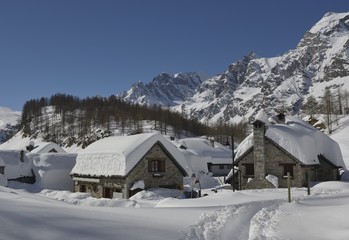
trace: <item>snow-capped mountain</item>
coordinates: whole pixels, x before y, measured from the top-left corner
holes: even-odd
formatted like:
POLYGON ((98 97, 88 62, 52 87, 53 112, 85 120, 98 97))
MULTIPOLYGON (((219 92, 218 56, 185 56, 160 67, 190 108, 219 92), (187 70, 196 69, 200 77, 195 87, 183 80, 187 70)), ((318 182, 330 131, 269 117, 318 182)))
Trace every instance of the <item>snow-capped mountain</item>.
POLYGON ((15 134, 17 130, 16 126, 21 115, 21 112, 15 111, 12 110, 6 107, 0 107, 0 144, 7 140, 7 139, 15 134))
POLYGON ((281 108, 291 114, 297 113, 307 95, 312 94, 319 97, 326 86, 334 85, 349 89, 348 81, 349 71, 349 13, 328 13, 309 30, 300 41, 296 48, 287 52, 281 56, 270 58, 259 57, 254 53, 250 53, 242 59, 229 65, 226 71, 200 83, 200 79, 197 74, 191 72, 189 76, 182 74, 172 76, 164 73, 155 78, 151 83, 145 85, 140 82, 136 84, 126 93, 121 96, 126 100, 130 102, 151 105, 173 106, 171 108, 182 112, 184 108, 188 115, 203 121, 215 121, 220 118, 225 121, 231 121, 235 122, 252 117, 263 107, 268 113, 281 108))
POLYGON ((178 102, 182 102, 191 97, 195 94, 196 90, 202 82, 201 76, 197 73, 191 72, 189 73, 180 73, 172 75, 167 73, 162 73, 155 77, 151 82, 147 84, 143 84, 142 82, 138 82, 132 86, 130 90, 118 95, 120 97, 129 102, 136 103, 143 105, 154 106, 152 105, 167 106, 174 106, 178 104, 178 102))

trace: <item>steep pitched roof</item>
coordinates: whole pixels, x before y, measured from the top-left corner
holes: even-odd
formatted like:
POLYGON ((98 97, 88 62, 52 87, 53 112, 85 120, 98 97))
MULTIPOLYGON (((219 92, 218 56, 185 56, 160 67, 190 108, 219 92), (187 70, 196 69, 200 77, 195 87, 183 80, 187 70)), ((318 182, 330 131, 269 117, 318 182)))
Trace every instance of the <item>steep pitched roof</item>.
MULTIPOLYGON (((267 129, 264 136, 269 139, 304 165, 310 165, 319 164, 319 160, 318 156, 321 155, 328 159, 333 164, 338 167, 345 167, 340 148, 338 144, 328 136, 307 123, 296 117, 286 117, 286 124, 276 124, 272 117, 267 124, 267 129)), ((251 134, 238 146, 236 157, 237 162, 245 153, 247 151, 253 147, 253 135, 251 134)), ((264 117, 263 122, 266 121, 264 117)))
POLYGON ((190 157, 189 153, 196 156, 200 157, 202 161, 204 160, 205 162, 215 164, 232 164, 232 151, 227 147, 217 142, 214 142, 214 147, 209 140, 201 138, 187 138, 179 140, 179 145, 185 147, 185 150, 181 150, 186 156, 190 157))
POLYGON ((51 142, 40 142, 38 146, 34 146, 36 147, 30 152, 35 153, 48 153, 52 151, 53 148, 54 150, 54 152, 61 153, 66 153, 66 151, 61 148, 58 144, 51 142))
POLYGON ((146 133, 144 134, 140 134, 128 136, 116 136, 105 138, 95 142, 82 151, 78 153, 75 165, 71 172, 72 175, 82 175, 99 177, 100 176, 104 176, 108 177, 113 176, 126 176, 135 166, 150 149, 153 146, 158 143, 163 146, 168 153, 173 157, 176 162, 184 171, 188 172, 188 168, 183 156, 176 148, 176 147, 167 140, 160 134, 155 133, 146 133))

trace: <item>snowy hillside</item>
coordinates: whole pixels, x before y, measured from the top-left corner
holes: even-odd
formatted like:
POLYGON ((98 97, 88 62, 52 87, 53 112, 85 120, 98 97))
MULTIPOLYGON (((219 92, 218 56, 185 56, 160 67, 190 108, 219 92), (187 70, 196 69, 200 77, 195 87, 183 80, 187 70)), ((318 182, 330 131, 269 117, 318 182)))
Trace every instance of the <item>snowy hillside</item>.
MULTIPOLYGON (((311 93, 317 97, 323 96, 325 87, 329 86, 335 92, 339 86, 343 89, 349 89, 348 83, 349 69, 348 57, 349 41, 349 13, 328 13, 305 34, 295 49, 289 51, 281 56, 269 58, 258 57, 255 53, 250 53, 242 59, 231 64, 226 71, 204 81, 195 89, 195 85, 191 85, 190 93, 183 91, 185 97, 177 98, 172 97, 172 93, 166 92, 164 88, 155 84, 157 77, 146 88, 142 83, 138 83, 122 97, 129 102, 151 105, 155 103, 165 106, 170 106, 179 113, 185 111, 188 116, 194 117, 203 122, 210 121, 216 121, 221 118, 225 121, 232 121, 237 122, 243 119, 247 120, 262 108, 266 109, 268 113, 281 108, 291 114, 297 114, 304 101, 311 93)), ((169 89, 182 90, 182 85, 173 82, 168 74, 158 76, 166 76, 169 89)))

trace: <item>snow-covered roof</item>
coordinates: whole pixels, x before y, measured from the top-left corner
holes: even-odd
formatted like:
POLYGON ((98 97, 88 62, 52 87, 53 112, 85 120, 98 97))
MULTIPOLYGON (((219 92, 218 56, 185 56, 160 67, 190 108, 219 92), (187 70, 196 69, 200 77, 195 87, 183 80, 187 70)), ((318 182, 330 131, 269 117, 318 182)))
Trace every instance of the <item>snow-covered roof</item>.
MULTIPOLYGON (((345 167, 340 149, 338 144, 328 136, 307 123, 296 117, 292 117, 286 116, 286 124, 269 124, 266 131, 265 136, 271 140, 302 163, 308 165, 319 164, 318 155, 322 155, 337 166, 345 167)), ((236 161, 249 149, 253 146, 253 134, 250 134, 239 146, 236 155, 236 161)))
POLYGON ((181 152, 185 152, 186 151, 198 156, 206 161, 206 163, 219 164, 231 164, 232 162, 232 151, 227 147, 217 142, 214 142, 212 147, 211 141, 206 139, 200 138, 187 138, 179 140, 179 142, 180 146, 184 146, 186 149, 181 152))
POLYGON ((35 153, 49 153, 53 149, 58 153, 66 153, 66 151, 61 148, 58 144, 51 142, 42 142, 37 145, 34 145, 34 149, 30 152, 35 153))
POLYGON ((0 150, 26 150, 26 146, 33 145, 34 149, 30 152, 37 153, 47 153, 53 148, 59 153, 66 153, 66 151, 61 147, 57 144, 52 142, 47 142, 43 141, 43 139, 39 137, 40 138, 35 139, 35 141, 27 137, 23 137, 23 133, 24 132, 20 131, 7 141, 1 144, 0 145, 0 150))
POLYGON ((5 175, 7 179, 13 179, 25 176, 31 176, 32 174, 31 170, 32 168, 32 161, 29 160, 25 154, 23 154, 23 160, 20 159, 21 155, 20 151, 12 150, 1 150, 0 153, 0 166, 5 166, 5 175))
POLYGON ((160 142, 186 172, 189 170, 185 161, 184 156, 180 153, 176 147, 167 140, 159 133, 143 133, 145 134, 140 134, 128 136, 115 136, 102 139, 95 142, 90 145, 85 149, 79 152, 77 157, 76 164, 70 174, 74 174, 90 176, 126 176, 148 151, 152 146, 158 142, 160 142))

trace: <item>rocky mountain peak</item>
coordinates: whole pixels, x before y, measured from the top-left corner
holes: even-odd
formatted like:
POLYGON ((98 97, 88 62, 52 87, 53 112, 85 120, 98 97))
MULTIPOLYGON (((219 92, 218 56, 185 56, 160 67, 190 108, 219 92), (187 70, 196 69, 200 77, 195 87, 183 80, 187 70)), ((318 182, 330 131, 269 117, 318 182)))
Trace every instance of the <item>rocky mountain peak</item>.
POLYGON ((289 114, 296 114, 302 105, 304 99, 317 88, 325 87, 324 83, 329 83, 333 80, 344 77, 349 75, 349 13, 328 13, 308 31, 304 35, 295 49, 290 50, 281 56, 268 58, 259 57, 252 52, 229 65, 226 71, 203 81, 197 73, 183 73, 174 75, 162 73, 149 84, 144 85, 143 91, 132 89, 133 93, 126 97, 127 101, 140 102, 150 105, 154 104, 172 107, 175 111, 184 111, 181 106, 185 106, 187 116, 204 121, 215 121, 219 120, 235 122, 242 120, 252 119, 259 110, 263 108, 271 114, 276 110, 282 110, 289 114))
POLYGON ((323 18, 312 27, 309 32, 313 34, 322 34, 326 36, 332 36, 330 35, 346 32, 348 32, 349 28, 349 13, 337 13, 329 12, 323 16, 323 18))

